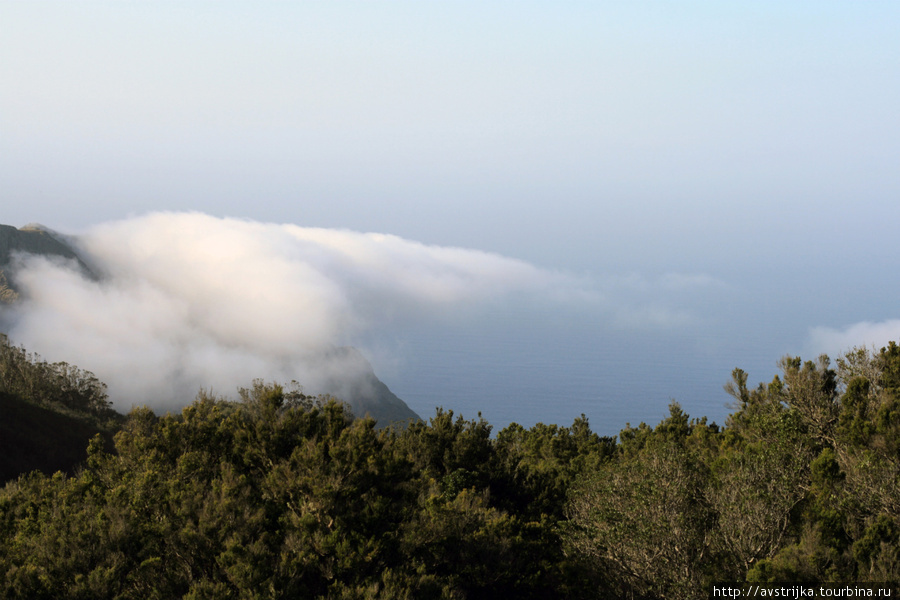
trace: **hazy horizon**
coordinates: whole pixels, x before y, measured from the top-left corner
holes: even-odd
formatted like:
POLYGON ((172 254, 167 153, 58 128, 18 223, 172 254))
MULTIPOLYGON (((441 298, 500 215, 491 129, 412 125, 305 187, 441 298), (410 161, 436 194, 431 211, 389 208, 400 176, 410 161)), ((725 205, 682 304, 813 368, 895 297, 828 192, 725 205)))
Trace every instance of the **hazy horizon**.
MULTIPOLYGON (((900 338, 895 230, 900 218, 900 41, 895 34, 900 6, 892 2, 730 5, 700 1, 681 3, 327 3, 0 3, 0 188, 4 194, 0 222, 17 226, 35 222, 85 239, 138 228, 165 214, 175 223, 193 214, 210 234, 227 225, 261 245, 253 231, 318 231, 316 255, 299 254, 292 242, 262 253, 243 245, 246 256, 280 258, 292 269, 313 263, 320 284, 309 303, 338 302, 321 335, 361 346, 381 379, 425 418, 437 403, 472 418, 480 410, 491 423, 569 422, 584 412, 598 431, 615 434, 626 422, 658 421, 673 398, 692 415, 723 421, 729 399, 721 389, 734 366, 744 368, 753 382, 771 380, 780 356, 830 354, 900 338), (424 293, 423 282, 440 282, 449 264, 476 284, 424 293), (363 243, 361 254, 346 262, 314 262, 338 250, 363 243), (375 233, 396 242, 393 252, 374 256, 367 245, 375 233)), ((93 370, 92 364, 35 347, 39 353, 93 370)), ((70 303, 95 297, 72 283, 70 303)), ((302 298, 309 280, 298 275, 292 297, 302 298)), ((84 350, 70 339, 58 349, 84 350)), ((214 300, 196 300, 215 312, 214 300)))

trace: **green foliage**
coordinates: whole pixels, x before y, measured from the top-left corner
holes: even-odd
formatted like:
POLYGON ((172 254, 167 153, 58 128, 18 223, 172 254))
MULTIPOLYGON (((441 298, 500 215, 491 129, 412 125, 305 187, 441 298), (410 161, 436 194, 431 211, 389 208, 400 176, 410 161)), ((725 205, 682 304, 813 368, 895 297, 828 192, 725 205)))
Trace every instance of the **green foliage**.
MULTIPOLYGON (((0 547, 0 593, 3 597, 108 598, 362 598, 429 597, 459 598, 577 596, 566 579, 555 519, 532 521, 509 510, 513 503, 493 493, 507 483, 486 421, 466 421, 440 409, 429 424, 417 424, 406 430, 376 430, 371 419, 355 419, 334 399, 307 397, 295 386, 288 388, 259 381, 241 392, 241 402, 227 402, 204 392, 178 415, 157 416, 145 408, 134 409, 115 438, 115 452, 108 452, 98 439, 91 442, 83 469, 75 477, 33 475, 16 480, 0 493, 0 534, 11 542, 0 547)), ((575 435, 586 451, 595 445, 585 422, 575 435)), ((580 459, 570 448, 563 456, 580 459)), ((528 498, 516 498, 530 509, 528 498)))
POLYGON ((582 415, 569 427, 539 423, 527 430, 515 422, 500 432, 495 441, 495 477, 492 488, 497 501, 507 509, 522 514, 536 522, 546 517, 557 522, 564 518, 564 506, 568 491, 578 475, 597 468, 615 452, 615 439, 599 436, 591 431, 587 419, 582 415))
POLYGON ((711 474, 700 458, 701 454, 695 444, 705 436, 692 434, 695 429, 708 429, 705 423, 690 420, 677 404, 670 405, 670 416, 652 430, 644 424, 623 431, 623 444, 614 459, 603 464, 599 470, 586 473, 573 490, 568 506, 569 521, 565 526, 567 548, 572 555, 592 557, 600 571, 604 572, 616 596, 636 595, 643 597, 690 598, 706 583, 705 567, 712 559, 715 518, 706 492, 711 474))
POLYGON ((695 590, 709 581, 805 582, 898 581, 900 572, 900 347, 893 343, 876 353, 856 348, 839 359, 835 370, 826 356, 813 362, 790 356, 781 361, 782 375, 750 389, 746 372, 736 368, 725 390, 737 401, 724 429, 690 419, 674 404, 668 417, 653 429, 645 424, 623 429, 615 459, 581 477, 570 490, 564 540, 570 555, 586 556, 618 596, 665 598, 692 597, 687 587, 695 590))
POLYGON ((865 530, 860 538, 853 545, 853 555, 857 562, 860 578, 868 581, 898 583, 900 579, 900 568, 900 523, 896 517, 885 515, 879 515, 865 530))
MULTIPOLYGON (((429 421, 378 430, 371 419, 357 419, 334 398, 307 396, 300 387, 255 381, 232 403, 204 391, 179 414, 157 415, 145 408, 134 408, 108 444, 109 428, 79 429, 81 467, 66 474, 23 474, 0 490, 0 598, 449 598, 694 598, 713 581, 900 581, 900 347, 893 344, 876 352, 857 348, 835 361, 783 358, 781 376, 751 389, 746 373, 736 368, 726 389, 736 401, 724 428, 690 416, 675 402, 659 425, 625 426, 617 440, 596 435, 583 415, 569 426, 512 424, 492 437, 492 427, 480 417, 471 421, 439 408, 429 421)), ((40 422, 59 428, 102 422, 110 414, 104 388, 92 375, 67 365, 49 365, 3 339, 0 402, 17 423, 40 422)), ((41 439, 38 427, 26 435, 41 439)))
POLYGON ((76 416, 90 418, 100 425, 108 425, 120 416, 112 408, 106 392, 106 385, 97 379, 95 375, 64 362, 48 363, 36 355, 28 353, 24 348, 13 346, 5 334, 0 333, 0 391, 20 398, 31 403, 76 416))
POLYGON ((103 435, 108 445, 112 445, 112 435, 124 418, 112 409, 106 394, 106 386, 92 374, 65 363, 48 363, 20 347, 13 346, 5 335, 0 334, 0 413, 3 417, 0 421, 0 484, 22 473, 37 469, 49 474, 61 470, 73 473, 78 464, 85 459, 85 447, 88 439, 99 432, 103 435))

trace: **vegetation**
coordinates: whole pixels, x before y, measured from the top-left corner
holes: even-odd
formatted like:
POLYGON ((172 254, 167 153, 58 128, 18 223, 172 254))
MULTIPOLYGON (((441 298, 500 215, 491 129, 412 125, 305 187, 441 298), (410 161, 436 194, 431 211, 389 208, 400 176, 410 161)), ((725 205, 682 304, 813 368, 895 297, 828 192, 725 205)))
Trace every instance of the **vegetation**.
POLYGON ((48 363, 18 347, 12 346, 4 335, 0 333, 0 413, 3 417, 0 421, 0 484, 21 474, 37 469, 49 474, 59 470, 74 475, 76 466, 85 460, 87 443, 94 435, 100 434, 108 449, 112 449, 114 434, 125 418, 112 409, 106 394, 106 387, 93 374, 64 363, 48 363))
POLYGON ((10 287, 6 276, 4 272, 0 269, 0 304, 13 304, 18 298, 18 294, 14 289, 10 287))
MULTIPOLYGON (((157 416, 146 408, 134 409, 118 427, 112 447, 93 437, 81 468, 70 474, 24 473, 0 490, 0 597, 22 598, 697 598, 715 581, 800 582, 900 582, 900 347, 893 343, 877 352, 857 348, 836 362, 783 359, 781 377, 750 389, 747 374, 737 368, 726 390, 736 398, 735 410, 723 427, 691 418, 676 403, 658 426, 625 427, 617 440, 595 435, 583 415, 569 427, 539 424, 529 429, 513 424, 494 435, 484 419, 467 420, 439 408, 431 421, 378 430, 371 419, 356 419, 336 399, 307 397, 298 388, 256 381, 233 402, 203 392, 178 415, 157 416)), ((44 364, 5 343, 1 393, 101 424, 111 411, 100 383, 81 370, 44 364)))
POLYGON ((19 397, 37 405, 63 413, 93 421, 100 426, 113 426, 121 417, 112 407, 106 392, 106 386, 94 374, 64 362, 50 363, 42 360, 40 356, 28 352, 23 348, 12 345, 5 334, 0 333, 0 392, 19 397))
POLYGON ((803 364, 799 358, 785 358, 781 364, 783 375, 753 390, 747 387, 747 374, 737 368, 726 390, 736 398, 736 410, 722 429, 701 420, 691 420, 673 403, 669 416, 654 429, 644 426, 622 430, 615 458, 581 478, 571 490, 564 537, 568 551, 589 556, 617 595, 658 598, 691 598, 714 581, 789 582, 887 582, 897 586, 900 576, 900 349, 894 342, 877 353, 858 348, 838 360, 835 371, 826 356, 803 364))

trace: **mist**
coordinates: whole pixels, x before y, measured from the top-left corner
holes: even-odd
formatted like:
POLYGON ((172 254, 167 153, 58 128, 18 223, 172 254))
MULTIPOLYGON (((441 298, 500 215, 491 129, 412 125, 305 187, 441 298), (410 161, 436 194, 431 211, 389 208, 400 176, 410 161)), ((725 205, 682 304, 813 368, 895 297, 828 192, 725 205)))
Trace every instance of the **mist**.
POLYGON ((491 252, 423 243, 388 234, 273 223, 188 212, 158 212, 94 225, 66 238, 90 270, 88 274, 77 263, 20 254, 13 268, 21 301, 0 310, 3 328, 13 341, 51 362, 64 361, 90 371, 108 385, 110 398, 119 411, 143 404, 160 411, 181 409, 203 388, 231 398, 255 379, 300 383, 306 393, 342 396, 344 380, 365 381, 370 369, 416 412, 426 417, 439 405, 472 417, 479 411, 500 427, 511 422, 566 422, 584 412, 604 420, 597 428, 614 434, 624 422, 657 419, 673 396, 695 412, 721 418, 725 411, 721 383, 735 365, 772 366, 780 353, 753 346, 726 344, 740 324, 721 312, 741 298, 741 288, 703 272, 645 274, 581 273, 546 268, 491 252), (350 345, 361 353, 335 351, 350 345))
POLYGON ((384 332, 499 305, 513 296, 559 300, 566 294, 587 296, 574 278, 535 267, 524 262, 476 250, 431 246, 390 235, 257 222, 195 213, 156 213, 93 226, 69 240, 97 277, 89 276, 75 263, 28 255, 19 256, 14 267, 22 301, 8 308, 4 316, 11 339, 51 361, 66 361, 91 371, 108 384, 111 399, 119 410, 142 404, 158 409, 175 409, 189 402, 202 387, 227 395, 256 378, 286 382, 297 379, 309 393, 336 393, 322 386, 361 364, 332 351, 342 345, 357 345, 367 355, 365 342, 384 332))

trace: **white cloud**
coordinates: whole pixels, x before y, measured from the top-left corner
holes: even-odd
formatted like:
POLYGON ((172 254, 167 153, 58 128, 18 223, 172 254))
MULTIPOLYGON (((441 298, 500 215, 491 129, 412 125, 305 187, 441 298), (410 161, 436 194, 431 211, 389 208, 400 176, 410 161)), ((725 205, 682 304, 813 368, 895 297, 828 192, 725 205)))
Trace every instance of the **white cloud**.
POLYGON ((11 338, 51 360, 65 360, 92 371, 109 384, 111 397, 123 404, 141 403, 172 408, 189 400, 202 385, 227 392, 258 377, 287 381, 295 378, 314 389, 322 364, 317 358, 335 345, 346 344, 374 326, 385 327, 512 293, 540 293, 564 283, 564 278, 519 261, 479 251, 429 246, 392 236, 223 219, 196 213, 160 213, 96 226, 76 240, 81 252, 100 276, 99 282, 82 276, 73 265, 31 256, 22 259, 17 279, 24 301, 11 308, 11 338))
POLYGON ((651 281, 640 276, 597 282, 537 268, 525 262, 476 250, 428 245, 385 234, 313 228, 214 217, 198 213, 157 213, 95 226, 73 241, 100 279, 84 277, 74 265, 32 256, 22 258, 16 278, 24 300, 6 311, 12 339, 52 361, 66 361, 92 371, 109 385, 111 398, 124 410, 134 403, 172 409, 187 403, 202 386, 226 393, 257 378, 282 381, 299 380, 312 392, 332 391, 316 388, 341 369, 359 368, 361 362, 324 366, 322 359, 334 346, 358 344, 361 338, 415 324, 471 316, 472 311, 514 310, 516 306, 539 312, 580 310, 582 318, 598 319, 615 328, 657 330, 685 328, 694 323, 689 300, 718 286, 711 277, 675 274, 651 281))
POLYGON ((853 324, 841 329, 820 326, 810 329, 808 344, 811 353, 818 354, 824 353, 830 356, 836 356, 855 347, 874 347, 879 348, 887 345, 889 341, 895 341, 900 340, 900 318, 878 322, 870 322, 866 321, 853 324))

